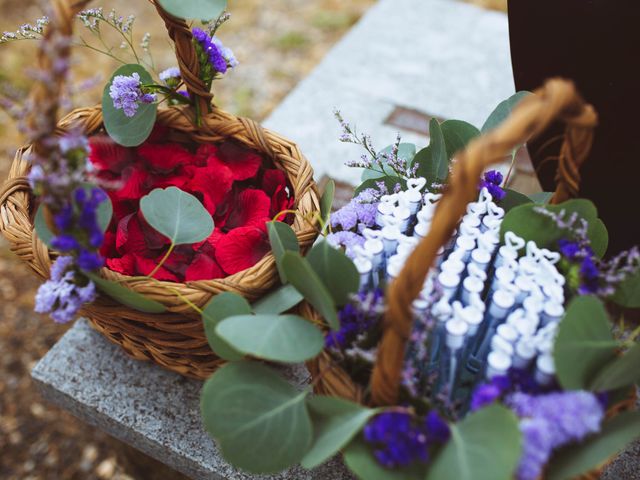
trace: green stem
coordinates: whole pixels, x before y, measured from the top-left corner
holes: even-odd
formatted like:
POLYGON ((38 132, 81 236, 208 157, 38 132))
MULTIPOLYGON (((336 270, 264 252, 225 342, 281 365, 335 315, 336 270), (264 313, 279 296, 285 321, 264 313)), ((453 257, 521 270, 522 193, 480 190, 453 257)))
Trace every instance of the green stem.
POLYGON ((507 186, 513 170, 515 166, 516 161, 517 149, 513 151, 511 164, 508 172, 503 183, 502 188, 506 188, 507 186))
POLYGON ((172 242, 169 248, 164 256, 158 264, 148 276, 149 278, 153 278, 153 277, 167 260, 170 255, 173 251, 175 247, 176 246, 174 242, 172 242))
POLYGON ((77 46, 84 47, 97 52, 105 55, 111 58, 124 65, 128 64, 127 63, 121 59, 111 53, 107 51, 104 51, 100 49, 88 44, 81 36, 80 39, 83 43, 75 44, 77 46))

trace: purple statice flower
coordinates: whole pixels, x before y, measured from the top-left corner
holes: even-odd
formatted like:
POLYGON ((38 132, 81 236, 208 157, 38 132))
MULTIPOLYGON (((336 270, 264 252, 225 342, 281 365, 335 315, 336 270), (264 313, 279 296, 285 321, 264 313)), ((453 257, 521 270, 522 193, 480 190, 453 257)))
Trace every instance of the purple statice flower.
POLYGON ((354 248, 357 246, 361 246, 365 243, 365 238, 351 231, 340 231, 329 234, 326 238, 330 245, 336 248, 344 247, 346 255, 353 259, 355 255, 354 248))
POLYGON ((506 404, 522 419, 520 425, 524 440, 524 448, 518 471, 518 480, 536 480, 554 450, 574 442, 580 442, 589 435, 599 431, 605 414, 605 410, 599 398, 591 392, 581 391, 567 391, 538 395, 534 395, 518 392, 506 397, 506 404))
POLYGON ((358 336, 371 330, 381 320, 384 309, 384 296, 381 290, 377 289, 369 292, 361 292, 355 297, 353 302, 349 303, 338 312, 340 327, 339 331, 330 331, 325 338, 325 346, 334 349, 344 349, 351 346, 358 336))
POLYGON ((124 115, 128 117, 134 117, 141 103, 153 103, 156 99, 155 94, 143 93, 143 86, 139 74, 135 72, 130 76, 120 75, 115 76, 109 90, 109 95, 113 101, 114 109, 123 110, 124 115))
POLYGON ((331 215, 331 225, 335 228, 340 228, 343 230, 353 230, 356 226, 371 227, 375 226, 375 221, 378 204, 379 195, 375 194, 373 189, 367 189, 354 198, 346 205, 331 215))
POLYGON ((58 257, 51 268, 51 279, 41 285, 35 297, 35 311, 39 313, 49 313, 52 319, 58 323, 66 323, 72 320, 83 305, 94 300, 96 296, 96 290, 93 282, 84 280, 85 285, 78 285, 74 259, 68 256, 58 257))
POLYGON ((332 227, 336 228, 340 228, 346 231, 354 229, 357 225, 358 221, 358 215, 356 209, 355 204, 352 199, 352 201, 332 214, 331 217, 331 223, 332 227))
POLYGON ((577 242, 564 239, 561 239, 558 243, 560 253, 564 256, 567 260, 572 261, 576 259, 580 253, 582 249, 579 243, 577 242))
POLYGON ((580 266, 580 270, 581 284, 578 291, 581 295, 596 294, 598 293, 600 281, 600 273, 596 265, 591 257, 585 257, 580 266))
POLYGON ((614 294, 619 284, 631 276, 637 274, 640 269, 640 249, 636 246, 627 251, 623 251, 615 257, 607 261, 601 261, 598 265, 600 272, 600 276, 601 280, 600 287, 598 294, 604 297, 606 297, 614 294))
POLYGON ((225 74, 229 68, 234 68, 238 63, 230 49, 224 47, 220 40, 215 37, 212 38, 208 33, 201 29, 197 28, 193 28, 192 32, 194 38, 198 43, 204 53, 205 54, 209 64, 213 68, 214 73, 225 74))
POLYGON ((161 81, 168 85, 171 84, 171 85, 176 84, 181 78, 181 73, 179 67, 171 67, 159 73, 159 77, 161 81))
POLYGON ((501 173, 494 170, 485 172, 483 180, 480 181, 479 189, 486 188, 493 198, 494 201, 497 202, 501 201, 506 195, 505 191, 501 187, 503 177, 501 173))
POLYGON ((428 440, 432 443, 443 444, 447 442, 451 434, 449 426, 441 416, 433 409, 425 418, 425 425, 428 436, 428 440))

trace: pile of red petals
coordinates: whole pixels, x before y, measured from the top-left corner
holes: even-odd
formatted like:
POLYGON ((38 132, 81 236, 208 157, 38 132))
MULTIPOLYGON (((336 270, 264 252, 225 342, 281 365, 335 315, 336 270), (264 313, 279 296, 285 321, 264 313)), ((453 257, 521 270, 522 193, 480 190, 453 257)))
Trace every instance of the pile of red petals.
MULTIPOLYGON (((189 149, 182 144, 162 142, 166 132, 156 131, 146 143, 136 148, 127 148, 117 145, 105 135, 91 137, 91 161, 96 179, 108 193, 114 208, 113 218, 105 237, 102 253, 109 269, 130 276, 149 275, 167 252, 170 241, 148 225, 139 208, 139 200, 154 189, 175 186, 197 197, 214 219, 215 230, 207 240, 198 244, 177 246, 163 265, 154 275, 155 279, 179 282, 222 278, 254 266, 270 249, 266 228, 266 223, 285 210, 291 209, 294 202, 285 174, 260 154, 232 141, 189 149)), ((279 220, 290 221, 291 215, 282 215, 279 220)))

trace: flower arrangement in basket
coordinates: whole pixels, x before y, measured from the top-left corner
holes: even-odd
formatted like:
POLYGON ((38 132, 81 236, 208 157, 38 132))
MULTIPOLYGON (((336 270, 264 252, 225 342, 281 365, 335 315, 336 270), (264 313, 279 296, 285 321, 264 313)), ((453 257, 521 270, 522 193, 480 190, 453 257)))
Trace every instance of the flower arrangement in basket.
POLYGON ((303 256, 287 245, 293 233, 282 223, 271 238, 283 282, 282 310, 305 298, 300 311, 312 323, 305 323, 297 315, 254 312, 235 298, 219 298, 226 314, 212 331, 220 345, 267 361, 286 363, 306 361, 311 372, 313 389, 297 389, 265 364, 243 360, 227 364, 206 381, 201 400, 204 423, 228 460, 248 472, 276 472, 298 463, 311 469, 341 452, 348 468, 360 479, 478 480, 596 478, 598 468, 640 433, 640 413, 633 411, 640 353, 636 332, 615 337, 604 301, 637 306, 638 294, 633 292, 640 270, 638 249, 604 261, 608 235, 592 202, 578 198, 579 167, 588 155, 597 118, 593 109, 579 98, 570 82, 552 79, 535 94, 520 94, 500 104, 481 132, 463 121, 430 122, 431 144, 416 154, 414 146, 398 142, 380 153, 339 117, 345 130, 343 140, 362 144, 370 154, 357 164, 365 168, 364 181, 352 202, 331 216, 332 232, 303 256), (559 159, 557 191, 531 198, 503 188, 501 174, 486 169, 556 120, 568 124, 559 159), (260 338, 253 333, 267 322, 270 327, 260 338))
POLYGON ((55 321, 67 322, 79 314, 86 315, 97 329, 138 359, 150 359, 179 373, 205 379, 222 361, 209 348, 202 322, 211 299, 223 292, 235 292, 250 302, 265 295, 277 282, 276 264, 268 242, 267 224, 280 223, 291 228, 294 238, 304 250, 317 236, 319 200, 311 168, 295 144, 251 120, 233 116, 212 105, 211 84, 239 63, 214 34, 227 18, 224 1, 192 2, 161 0, 151 2, 165 22, 179 64, 156 74, 147 34, 142 39, 139 53, 133 33, 134 20, 98 9, 81 10, 89 1, 52 0, 47 17, 1 37, 0 44, 22 39, 40 40, 39 63, 31 96, 22 108, 4 96, 2 104, 18 116, 29 143, 18 151, 0 195, 0 229, 14 252, 46 280, 36 296, 36 311, 50 314, 55 321), (105 87, 101 106, 76 109, 58 121, 60 99, 65 96, 70 67, 70 46, 76 43, 104 53, 123 63, 105 87), (75 22, 81 23, 103 48, 71 34, 75 22), (107 46, 103 32, 114 31, 123 41, 122 49, 107 46), (189 24, 183 18, 204 19, 202 29, 189 24), (121 58, 127 50, 136 61, 129 64, 121 58))

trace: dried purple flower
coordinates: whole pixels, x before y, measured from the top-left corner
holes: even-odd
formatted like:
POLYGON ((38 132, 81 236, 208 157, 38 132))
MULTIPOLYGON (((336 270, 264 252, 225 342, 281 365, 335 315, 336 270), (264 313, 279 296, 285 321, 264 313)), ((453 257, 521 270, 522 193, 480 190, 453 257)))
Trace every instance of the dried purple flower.
POLYGON ((494 201, 497 202, 503 200, 506 195, 505 191, 501 187, 503 177, 501 173, 494 170, 485 172, 483 180, 480 181, 479 189, 486 188, 493 198, 494 201))
POLYGON ((109 94, 113 101, 114 109, 123 110, 124 115, 128 117, 134 117, 141 103, 153 103, 157 97, 153 94, 143 93, 143 86, 139 74, 135 72, 130 76, 118 75, 114 77, 109 90, 109 94))

